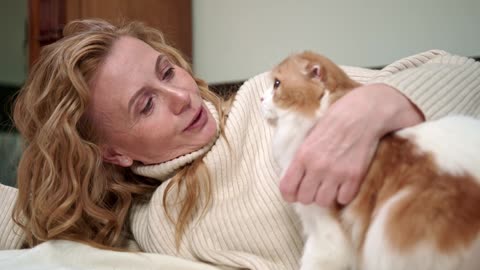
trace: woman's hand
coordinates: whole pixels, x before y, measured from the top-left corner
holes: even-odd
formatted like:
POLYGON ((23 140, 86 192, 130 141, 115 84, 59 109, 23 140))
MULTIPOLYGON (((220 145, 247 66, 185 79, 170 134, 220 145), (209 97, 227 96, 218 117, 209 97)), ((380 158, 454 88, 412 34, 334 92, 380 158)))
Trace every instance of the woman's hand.
POLYGON ((397 90, 385 84, 372 84, 362 86, 347 94, 331 106, 309 134, 297 153, 282 179, 280 183, 280 190, 285 200, 291 202, 299 202, 305 204, 316 203, 322 206, 330 206, 336 201, 341 204, 348 204, 355 196, 376 150, 377 145, 381 137, 392 131, 417 124, 423 121, 423 116, 410 101, 397 90))

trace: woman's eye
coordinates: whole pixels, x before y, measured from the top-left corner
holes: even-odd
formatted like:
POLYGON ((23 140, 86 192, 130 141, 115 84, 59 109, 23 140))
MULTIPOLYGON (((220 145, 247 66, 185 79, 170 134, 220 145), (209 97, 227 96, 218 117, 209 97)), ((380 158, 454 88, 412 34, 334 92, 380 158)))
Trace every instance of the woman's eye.
POLYGON ((277 79, 274 80, 274 84, 273 88, 276 89, 280 86, 280 81, 277 79))
POLYGON ((153 106, 153 99, 154 98, 150 97, 147 102, 144 108, 141 110, 141 114, 145 114, 145 115, 149 113, 152 110, 153 106))
POLYGON ((168 79, 172 77, 173 77, 174 73, 174 69, 175 68, 171 67, 170 68, 169 67, 165 73, 164 73, 162 78, 163 80, 168 79))

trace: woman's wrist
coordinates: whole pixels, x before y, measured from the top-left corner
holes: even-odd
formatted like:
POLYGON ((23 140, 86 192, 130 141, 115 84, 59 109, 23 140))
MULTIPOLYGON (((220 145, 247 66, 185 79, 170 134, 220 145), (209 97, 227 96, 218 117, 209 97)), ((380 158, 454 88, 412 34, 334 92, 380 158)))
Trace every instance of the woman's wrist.
POLYGON ((377 109, 376 117, 379 124, 378 129, 378 135, 381 137, 391 132, 418 124, 424 121, 424 117, 422 112, 404 95, 397 89, 386 84, 379 83, 365 86, 369 88, 365 90, 371 91, 371 96, 373 97, 375 105, 377 109))

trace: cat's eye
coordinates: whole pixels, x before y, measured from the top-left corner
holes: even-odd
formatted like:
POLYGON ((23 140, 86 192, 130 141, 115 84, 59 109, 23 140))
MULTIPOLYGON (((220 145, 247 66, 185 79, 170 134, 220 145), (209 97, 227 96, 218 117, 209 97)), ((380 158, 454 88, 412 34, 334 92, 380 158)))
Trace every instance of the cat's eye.
POLYGON ((280 86, 280 82, 277 78, 276 80, 275 78, 273 88, 276 89, 280 86))

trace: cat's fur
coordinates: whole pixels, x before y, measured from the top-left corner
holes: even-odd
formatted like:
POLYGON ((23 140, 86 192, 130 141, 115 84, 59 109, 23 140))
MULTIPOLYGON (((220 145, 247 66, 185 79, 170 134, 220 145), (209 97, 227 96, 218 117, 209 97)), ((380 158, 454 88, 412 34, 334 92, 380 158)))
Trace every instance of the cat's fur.
MULTIPOLYGON (((325 209, 318 206, 293 204, 303 224, 306 240, 301 270, 327 270, 354 269, 367 270, 476 270, 480 269, 480 153, 480 121, 463 116, 452 116, 440 120, 427 122, 389 135, 382 139, 359 192, 353 202, 343 208, 325 209)), ((289 57, 271 71, 272 86, 262 98, 262 107, 264 115, 275 128, 273 143, 274 156, 285 171, 299 146, 311 128, 333 102, 359 85, 348 77, 340 68, 327 58, 311 52, 306 52, 289 57)))

